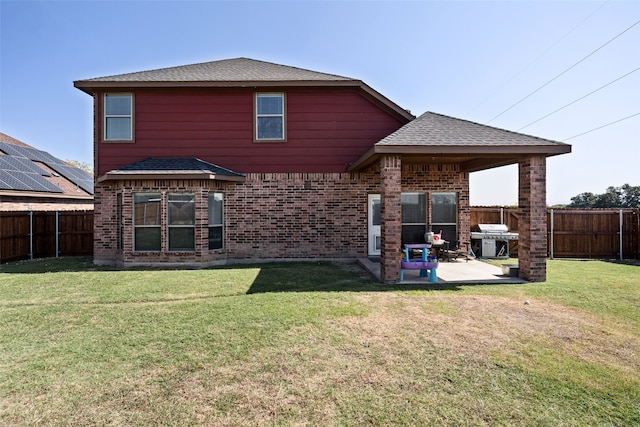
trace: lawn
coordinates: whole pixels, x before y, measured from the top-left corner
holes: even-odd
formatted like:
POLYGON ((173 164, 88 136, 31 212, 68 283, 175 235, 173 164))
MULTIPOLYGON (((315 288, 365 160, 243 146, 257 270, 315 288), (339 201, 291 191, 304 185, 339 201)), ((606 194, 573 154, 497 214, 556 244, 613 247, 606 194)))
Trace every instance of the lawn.
POLYGON ((548 261, 548 282, 518 285, 383 285, 372 281, 355 267, 325 263, 280 263, 197 270, 116 270, 94 267, 88 258, 64 258, 0 265, 0 425, 477 425, 621 426, 640 425, 640 267, 599 261, 548 261))

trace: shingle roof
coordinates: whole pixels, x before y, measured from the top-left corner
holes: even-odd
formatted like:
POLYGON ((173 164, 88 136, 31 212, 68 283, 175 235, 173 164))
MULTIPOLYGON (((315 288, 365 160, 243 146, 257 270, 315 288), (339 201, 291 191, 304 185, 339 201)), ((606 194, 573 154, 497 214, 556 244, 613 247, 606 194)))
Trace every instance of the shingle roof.
POLYGON ((393 145, 412 146, 493 146, 545 146, 568 145, 563 143, 485 125, 432 112, 426 112, 417 118, 375 144, 389 146, 393 145))
POLYGON ((70 165, 64 161, 55 157, 48 153, 37 149, 5 134, 0 132, 0 191, 12 191, 31 193, 51 193, 64 194, 69 197, 76 198, 86 198, 94 192, 92 175, 79 168, 70 165), (78 188, 82 189, 86 193, 77 193, 78 188))
POLYGON ((402 155, 406 160, 421 163, 434 163, 443 162, 458 163, 462 170, 470 172, 518 163, 521 156, 532 155, 542 155, 547 157, 571 152, 571 145, 555 141, 501 129, 431 112, 427 112, 420 116, 381 140, 348 167, 348 171, 361 171, 375 163, 383 155, 402 155))
POLYGON ((100 178, 99 181, 114 179, 130 179, 140 177, 164 177, 168 178, 211 179, 234 181, 242 181, 247 175, 230 170, 215 164, 210 163, 197 158, 148 158, 139 161, 108 172, 105 176, 100 178))
POLYGON ((382 106, 405 122, 414 119, 413 115, 370 87, 360 80, 347 77, 246 58, 236 58, 130 73, 75 81, 73 86, 91 95, 100 90, 129 90, 139 88, 175 88, 179 87, 200 88, 235 88, 258 87, 262 88, 273 87, 281 88, 294 87, 330 87, 351 88, 362 91, 368 96, 379 102, 382 106))
POLYGON ((82 80, 79 82, 215 82, 272 81, 358 81, 351 78, 267 62, 245 58, 236 58, 151 70, 82 80))

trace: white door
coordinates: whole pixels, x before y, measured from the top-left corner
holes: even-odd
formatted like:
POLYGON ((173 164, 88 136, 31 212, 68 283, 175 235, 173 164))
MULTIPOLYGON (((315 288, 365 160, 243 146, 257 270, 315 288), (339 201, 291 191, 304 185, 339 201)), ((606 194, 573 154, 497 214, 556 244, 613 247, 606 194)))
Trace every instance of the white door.
POLYGON ((380 228, 381 213, 380 194, 370 194, 368 197, 368 255, 373 256, 379 256, 381 247, 381 226, 380 228))

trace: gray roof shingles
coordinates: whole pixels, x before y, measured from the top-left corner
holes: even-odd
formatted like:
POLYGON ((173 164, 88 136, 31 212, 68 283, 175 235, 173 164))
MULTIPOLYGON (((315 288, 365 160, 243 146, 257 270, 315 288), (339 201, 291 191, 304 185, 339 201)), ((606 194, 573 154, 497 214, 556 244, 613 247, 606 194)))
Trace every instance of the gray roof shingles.
POLYGON ((398 130, 379 141, 376 145, 411 146, 492 146, 534 146, 567 145, 563 143, 485 125, 432 112, 426 112, 398 130))
POLYGON ((166 173, 171 172, 204 173, 208 173, 216 175, 232 177, 244 177, 245 175, 196 158, 149 158, 124 166, 112 172, 121 173, 137 172, 142 173, 162 172, 166 173))
POLYGON ((245 58, 236 58, 209 62, 158 69, 96 78, 83 80, 79 82, 231 82, 254 81, 357 81, 358 80, 336 75, 312 71, 304 69, 245 58))

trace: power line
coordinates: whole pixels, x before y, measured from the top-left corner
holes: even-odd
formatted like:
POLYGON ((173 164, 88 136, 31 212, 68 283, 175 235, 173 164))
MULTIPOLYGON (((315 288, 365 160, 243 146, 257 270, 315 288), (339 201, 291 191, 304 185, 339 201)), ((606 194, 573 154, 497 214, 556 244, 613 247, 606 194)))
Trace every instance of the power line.
POLYGON ((584 57, 562 72, 554 77, 532 92, 497 115, 484 124, 488 124, 524 101, 572 69, 618 38, 635 26, 639 24, 640 19, 633 24, 599 47, 584 57))
POLYGON ((640 70, 640 66, 634 70, 606 84, 573 101, 555 110, 536 120, 531 122, 524 126, 518 129, 517 131, 520 131, 548 117, 562 110, 567 107, 572 105, 581 100, 595 93, 628 76, 640 70))
POLYGON ((634 117, 640 115, 640 112, 628 116, 609 123, 590 130, 563 140, 562 142, 564 142, 595 131, 623 121, 634 117))
POLYGON ((556 41, 551 45, 543 52, 521 69, 513 75, 503 84, 482 101, 475 107, 469 112, 473 112, 487 101, 492 98, 500 91, 509 84, 531 66, 534 64, 556 46, 594 15, 611 0, 607 0, 566 33, 562 37, 556 41))

